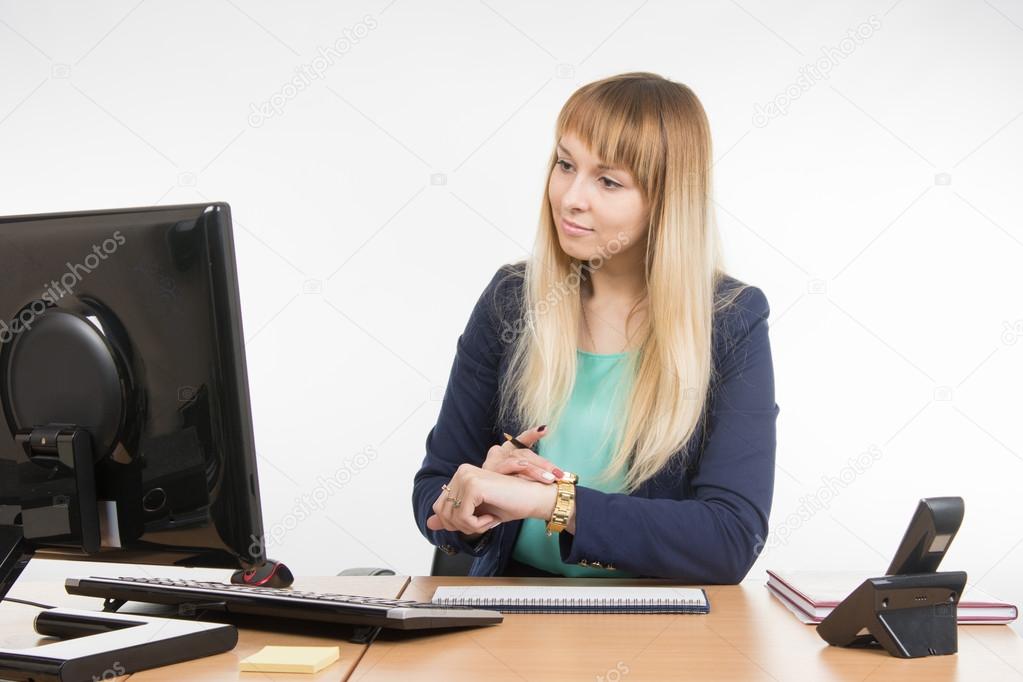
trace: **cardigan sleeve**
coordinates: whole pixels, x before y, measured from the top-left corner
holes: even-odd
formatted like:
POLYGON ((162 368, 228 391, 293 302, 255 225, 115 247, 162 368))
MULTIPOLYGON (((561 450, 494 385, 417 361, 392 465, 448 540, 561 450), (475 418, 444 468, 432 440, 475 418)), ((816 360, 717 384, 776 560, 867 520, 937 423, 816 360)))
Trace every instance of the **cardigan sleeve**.
POLYGON ((460 464, 466 462, 481 467, 489 449, 494 444, 500 361, 502 350, 499 315, 502 283, 508 276, 508 266, 502 266, 494 276, 478 300, 463 332, 457 340, 456 351, 437 422, 427 435, 425 457, 414 479, 412 500, 414 513, 420 532, 433 544, 450 554, 460 551, 478 557, 491 549, 494 537, 504 526, 488 531, 474 543, 467 542, 463 533, 448 530, 432 531, 425 525, 432 512, 432 506, 440 494, 442 485, 451 479, 460 464))
POLYGON ((576 534, 562 532, 558 540, 563 563, 597 562, 650 577, 669 578, 697 584, 736 584, 746 576, 765 541, 773 492, 777 406, 774 393, 773 368, 768 333, 769 303, 761 290, 750 285, 739 294, 729 327, 727 350, 719 364, 716 387, 709 409, 700 467, 691 481, 691 499, 653 499, 617 493, 606 493, 580 485, 576 492, 576 534))

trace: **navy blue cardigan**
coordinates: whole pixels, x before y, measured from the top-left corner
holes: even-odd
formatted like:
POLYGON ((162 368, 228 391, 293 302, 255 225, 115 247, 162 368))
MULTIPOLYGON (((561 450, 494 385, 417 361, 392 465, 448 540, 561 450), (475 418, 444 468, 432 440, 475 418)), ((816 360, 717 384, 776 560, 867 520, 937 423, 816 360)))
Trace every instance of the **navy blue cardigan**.
MULTIPOLYGON (((559 537, 562 562, 600 567, 626 570, 646 577, 667 578, 695 584, 733 584, 742 581, 766 541, 773 492, 777 414, 768 328, 769 305, 761 289, 749 285, 737 298, 734 306, 715 318, 713 358, 718 373, 700 426, 685 447, 675 453, 667 465, 632 494, 606 493, 581 485, 577 486, 575 535, 563 531, 559 537)), ((472 543, 457 531, 430 531, 425 524, 442 489, 463 461, 481 467, 489 447, 503 441, 502 432, 517 434, 536 425, 496 424, 498 386, 509 361, 509 342, 521 317, 522 278, 508 273, 524 269, 522 262, 499 269, 477 302, 458 343, 438 420, 426 438, 426 455, 414 479, 412 500, 417 526, 429 541, 451 555, 462 551, 475 557, 469 574, 473 576, 503 575, 521 527, 521 520, 502 523, 472 543)), ((718 291, 743 284, 734 278, 724 277, 718 291)))

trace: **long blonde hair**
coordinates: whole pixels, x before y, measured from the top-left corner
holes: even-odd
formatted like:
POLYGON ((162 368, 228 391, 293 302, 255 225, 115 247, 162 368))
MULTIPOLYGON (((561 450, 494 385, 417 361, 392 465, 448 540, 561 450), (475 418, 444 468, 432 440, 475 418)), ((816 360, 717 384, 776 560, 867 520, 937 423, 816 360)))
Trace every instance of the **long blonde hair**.
MULTIPOLYGON (((632 381, 625 414, 618 415, 618 437, 604 479, 625 471, 625 489, 630 493, 662 469, 675 453, 687 445, 704 417, 715 374, 712 359, 714 316, 732 303, 743 287, 717 291, 725 274, 712 203, 712 146, 708 120, 700 101, 688 87, 652 73, 638 72, 614 76, 582 86, 567 101, 556 120, 555 143, 565 134, 574 134, 604 163, 621 165, 631 172, 641 190, 648 209, 645 262, 647 312, 638 347, 626 360, 632 381)), ((556 222, 545 194, 533 253, 522 267, 508 267, 508 276, 524 278, 517 313, 519 330, 509 342, 510 360, 500 386, 499 418, 527 426, 545 424, 555 431, 575 382, 582 287, 603 261, 580 261, 566 254, 559 245, 556 222)), ((548 165, 548 181, 559 156, 554 150, 548 165)))

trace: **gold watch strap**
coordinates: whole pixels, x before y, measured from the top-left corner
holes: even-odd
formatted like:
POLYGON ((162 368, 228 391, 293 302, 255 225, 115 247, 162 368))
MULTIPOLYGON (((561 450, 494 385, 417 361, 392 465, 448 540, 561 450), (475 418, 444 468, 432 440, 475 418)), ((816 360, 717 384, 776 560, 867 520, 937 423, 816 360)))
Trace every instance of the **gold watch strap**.
POLYGON ((546 533, 549 537, 554 533, 559 533, 566 528, 575 505, 575 485, 579 478, 567 473, 564 478, 556 482, 557 492, 555 504, 550 518, 546 526, 546 533))

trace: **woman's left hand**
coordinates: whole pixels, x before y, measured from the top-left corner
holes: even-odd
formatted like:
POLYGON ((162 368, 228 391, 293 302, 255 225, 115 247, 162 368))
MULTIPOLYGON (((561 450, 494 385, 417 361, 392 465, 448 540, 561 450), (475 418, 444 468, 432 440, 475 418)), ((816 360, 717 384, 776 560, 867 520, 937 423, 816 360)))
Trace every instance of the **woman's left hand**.
POLYGON ((557 490, 555 486, 526 480, 522 478, 486 470, 463 462, 433 505, 434 514, 427 519, 427 527, 432 530, 449 530, 471 535, 482 533, 501 522, 529 518, 545 518, 554 507, 557 490), (450 497, 461 500, 457 509, 450 497))

